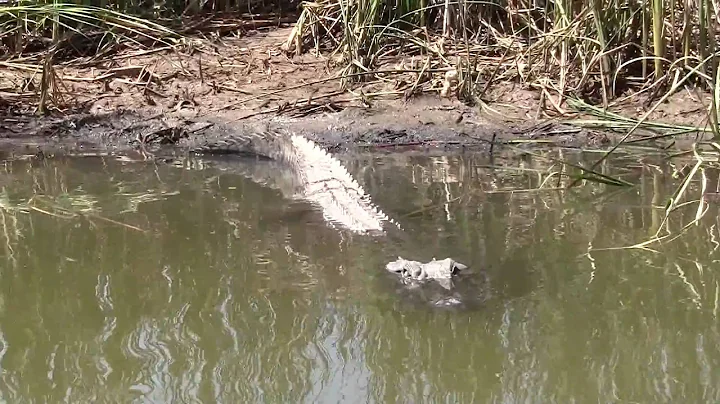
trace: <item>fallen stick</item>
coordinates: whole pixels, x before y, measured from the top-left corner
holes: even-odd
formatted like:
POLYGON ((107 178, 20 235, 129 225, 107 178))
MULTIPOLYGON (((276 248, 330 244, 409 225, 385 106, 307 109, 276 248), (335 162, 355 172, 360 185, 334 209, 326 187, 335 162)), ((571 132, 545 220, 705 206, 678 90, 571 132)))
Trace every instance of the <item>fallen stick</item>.
POLYGON ((113 78, 128 77, 132 76, 142 78, 149 75, 148 81, 161 82, 161 78, 148 70, 146 66, 136 66, 128 66, 110 69, 105 72, 105 73, 95 77, 85 77, 63 76, 61 79, 65 81, 90 82, 102 81, 113 78))

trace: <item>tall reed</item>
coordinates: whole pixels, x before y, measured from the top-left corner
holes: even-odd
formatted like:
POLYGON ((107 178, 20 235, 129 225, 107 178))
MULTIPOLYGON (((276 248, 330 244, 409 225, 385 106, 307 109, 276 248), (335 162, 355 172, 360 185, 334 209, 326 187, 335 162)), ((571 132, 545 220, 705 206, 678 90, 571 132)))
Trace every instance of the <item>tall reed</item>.
MULTIPOLYGON (((595 92, 606 102, 629 85, 646 85, 656 82, 665 83, 690 73, 692 80, 710 88, 715 88, 716 57, 716 39, 717 23, 713 15, 714 6, 710 0, 555 0, 321 0, 302 3, 302 21, 287 42, 289 50, 299 53, 304 51, 310 43, 321 44, 344 55, 347 73, 370 71, 382 62, 383 56, 393 54, 393 47, 398 47, 406 55, 411 53, 431 55, 449 68, 471 64, 483 59, 497 60, 498 55, 507 54, 497 79, 517 78, 550 90, 559 96, 595 92)), ((487 76, 488 70, 473 73, 487 76)))
POLYGON ((112 35, 120 35, 124 32, 156 39, 161 36, 173 35, 172 29, 182 29, 186 17, 203 14, 227 13, 238 16, 243 14, 261 12, 269 10, 275 11, 294 10, 296 7, 292 0, 277 0, 273 2, 258 0, 159 0, 152 1, 132 0, 122 0, 115 2, 104 0, 43 0, 39 1, 21 0, 3 2, 0 0, 0 46, 5 45, 11 53, 20 52, 32 37, 53 44, 75 34, 86 34, 90 31, 103 32, 112 35))

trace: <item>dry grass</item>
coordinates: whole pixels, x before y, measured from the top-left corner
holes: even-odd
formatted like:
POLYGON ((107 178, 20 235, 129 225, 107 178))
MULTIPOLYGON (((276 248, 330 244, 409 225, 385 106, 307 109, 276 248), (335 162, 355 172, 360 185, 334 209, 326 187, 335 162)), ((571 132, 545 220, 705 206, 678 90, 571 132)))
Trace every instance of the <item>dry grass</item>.
MULTIPOLYGON (((386 59, 416 55, 424 59, 423 67, 428 73, 418 75, 417 86, 427 83, 445 96, 452 91, 458 98, 481 104, 483 94, 495 81, 518 81, 541 92, 541 104, 557 114, 568 116, 572 112, 589 112, 597 117, 592 124, 625 132, 623 138, 589 167, 581 167, 583 174, 570 183, 570 188, 594 172, 617 148, 632 138, 640 128, 659 132, 658 138, 693 132, 711 132, 713 141, 695 143, 691 152, 696 161, 667 205, 664 222, 680 207, 688 203, 698 203, 695 218, 685 227, 697 224, 707 210, 705 170, 718 167, 720 108, 720 72, 718 68, 716 3, 708 0, 678 1, 557 0, 553 2, 518 0, 482 2, 460 0, 428 4, 424 1, 330 0, 303 3, 303 13, 285 48, 290 52, 301 53, 311 46, 332 51, 348 77, 358 72, 371 72, 386 59), (683 127, 647 121, 648 116, 675 92, 692 86, 713 92, 712 102, 707 107, 707 126, 683 127), (606 112, 613 101, 649 92, 651 108, 639 119, 629 119, 606 112), (684 202, 690 185, 700 181, 701 197, 684 202)), ((650 242, 662 241, 658 232, 650 242)))
POLYGON ((453 93, 461 98, 478 101, 493 82, 512 80, 524 83, 540 91, 545 105, 561 114, 568 112, 565 103, 569 96, 605 106, 615 98, 630 89, 637 91, 655 91, 660 95, 689 73, 689 81, 714 88, 716 59, 710 55, 715 42, 715 22, 708 12, 714 7, 711 1, 570 1, 541 2, 521 0, 485 2, 460 0, 450 2, 354 0, 346 1, 304 2, 298 23, 285 48, 294 53, 304 52, 311 48, 334 52, 351 84, 357 72, 371 72, 390 58, 405 58, 414 54, 425 60, 422 67, 435 71, 419 78, 417 85, 427 84, 443 94, 453 93))

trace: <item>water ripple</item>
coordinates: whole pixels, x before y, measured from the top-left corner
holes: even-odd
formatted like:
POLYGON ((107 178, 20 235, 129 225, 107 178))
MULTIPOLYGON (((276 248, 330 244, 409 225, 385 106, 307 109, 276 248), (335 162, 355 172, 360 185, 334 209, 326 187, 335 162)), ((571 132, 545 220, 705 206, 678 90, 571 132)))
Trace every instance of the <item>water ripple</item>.
POLYGON ((128 164, 121 167, 84 162, 80 170, 67 160, 49 160, 38 166, 27 163, 3 178, 13 185, 4 203, 16 205, 42 194, 48 205, 87 201, 107 218, 151 230, 145 233, 107 222, 90 221, 84 216, 60 218, 37 212, 21 213, 3 204, 5 268, 0 268, 0 402, 210 402, 233 403, 290 402, 720 402, 718 299, 717 253, 705 238, 718 228, 701 223, 658 255, 640 251, 592 252, 592 265, 576 258, 590 247, 623 244, 646 236, 656 198, 669 196, 655 189, 661 178, 644 171, 642 191, 609 196, 598 183, 571 192, 511 194, 483 191, 536 186, 537 162, 525 161, 533 175, 488 171, 469 156, 446 160, 448 165, 463 164, 467 170, 450 178, 433 164, 407 157, 399 164, 383 166, 384 158, 370 158, 355 165, 368 174, 367 186, 379 205, 403 214, 404 236, 369 240, 336 232, 303 206, 290 207, 275 193, 236 177, 128 164), (438 253, 468 261, 488 276, 493 298, 475 311, 438 311, 408 303, 377 271, 396 251, 427 259, 438 253), (167 198, 126 198, 175 187, 167 198), (448 194, 465 195, 459 203, 447 204, 448 194), (410 175, 419 169, 425 177, 413 182, 410 175))
POLYGON ((164 335, 160 326, 156 320, 143 319, 132 333, 124 339, 123 350, 128 357, 139 361, 141 370, 136 377, 131 390, 139 393, 152 402, 174 402, 176 394, 172 387, 172 375, 170 371, 170 366, 174 361, 168 345, 168 341, 163 339, 164 335))
MULTIPOLYGON (((99 275, 97 279, 97 284, 95 289, 95 293, 99 307, 104 316, 103 323, 103 327, 96 341, 100 349, 104 349, 109 341, 112 337, 117 327, 117 318, 113 315, 114 307, 113 301, 110 290, 111 279, 111 275, 99 275)), ((99 377, 103 383, 107 381, 108 377, 113 371, 112 367, 103 353, 99 353, 96 357, 97 367, 101 373, 99 377)))

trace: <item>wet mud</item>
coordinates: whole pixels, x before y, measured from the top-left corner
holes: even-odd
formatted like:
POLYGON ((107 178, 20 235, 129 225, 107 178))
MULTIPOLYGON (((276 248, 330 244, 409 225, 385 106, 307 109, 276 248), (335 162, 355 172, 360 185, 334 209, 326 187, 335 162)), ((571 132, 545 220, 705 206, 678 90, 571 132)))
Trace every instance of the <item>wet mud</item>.
MULTIPOLYGON (((587 131, 561 124, 541 124, 510 126, 470 123, 433 123, 393 122, 394 111, 380 112, 364 116, 354 116, 344 113, 294 120, 289 120, 279 116, 267 119, 244 120, 240 122, 218 118, 186 118, 165 114, 151 114, 132 111, 118 111, 104 114, 78 114, 60 118, 40 118, 25 116, 3 117, 0 121, 0 153, 6 158, 13 156, 89 155, 115 153, 144 153, 161 157, 167 154, 184 153, 202 144, 208 144, 245 131, 261 131, 271 127, 281 127, 302 135, 334 154, 352 152, 405 153, 439 153, 465 151, 487 151, 504 143, 523 143, 537 146, 560 145, 567 147, 603 146, 609 144, 609 138, 606 134, 587 131)), ((441 114, 435 115, 436 121, 443 121, 441 114)), ((427 118, 433 118, 432 114, 425 114, 427 118)))
MULTIPOLYGON (((342 88, 326 57, 307 53, 290 58, 281 50, 293 27, 260 30, 244 36, 208 43, 201 41, 194 44, 197 52, 157 49, 152 52, 134 52, 127 50, 91 65, 80 62, 58 64, 54 69, 65 90, 60 97, 52 97, 47 111, 54 116, 42 118, 33 116, 40 98, 38 75, 25 69, 5 68, 0 73, 0 152, 26 155, 35 153, 70 154, 119 152, 178 151, 198 143, 221 139, 229 133, 257 128, 269 124, 287 128, 302 134, 334 153, 356 150, 379 152, 425 153, 464 150, 491 150, 495 145, 510 144, 520 148, 545 148, 553 146, 594 149, 608 147, 623 135, 574 127, 557 120, 545 121, 548 106, 537 89, 527 84, 499 81, 488 88, 480 105, 469 106, 454 97, 443 98, 430 83, 425 90, 408 95, 403 90, 407 84, 419 81, 415 72, 404 72, 365 82, 350 92, 342 88), (137 82, 141 72, 154 80, 137 82), (118 67, 115 58, 122 58, 124 66, 118 67)), ((652 120, 690 125, 702 124, 712 94, 698 94, 680 91, 647 117, 652 120)), ((623 116, 638 117, 645 114, 652 102, 641 97, 614 104, 612 111, 623 116)), ((379 70, 392 70, 395 62, 389 62, 379 70)), ((567 111, 562 116, 570 117, 574 113, 565 106, 567 111)))

